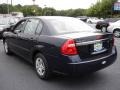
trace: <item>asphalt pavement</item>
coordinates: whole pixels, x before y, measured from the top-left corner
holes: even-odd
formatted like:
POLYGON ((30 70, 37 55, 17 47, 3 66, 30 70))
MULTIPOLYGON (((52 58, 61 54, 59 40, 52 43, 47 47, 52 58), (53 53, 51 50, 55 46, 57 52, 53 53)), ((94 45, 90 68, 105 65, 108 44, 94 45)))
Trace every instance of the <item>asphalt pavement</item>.
POLYGON ((7 56, 4 52, 2 41, 0 41, 0 90, 120 90, 120 59, 119 61, 120 55, 120 39, 115 39, 115 43, 117 46, 118 54, 117 61, 112 65, 102 70, 92 74, 84 76, 73 77, 69 76, 55 75, 48 81, 46 81, 39 79, 34 70, 33 66, 21 58, 15 55, 7 56))

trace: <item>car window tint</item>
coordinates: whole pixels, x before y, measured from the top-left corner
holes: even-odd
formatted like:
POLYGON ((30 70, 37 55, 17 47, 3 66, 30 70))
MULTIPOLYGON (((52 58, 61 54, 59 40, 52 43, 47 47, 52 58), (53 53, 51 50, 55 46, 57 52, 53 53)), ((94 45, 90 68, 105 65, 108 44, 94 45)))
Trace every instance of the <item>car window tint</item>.
POLYGON ((35 34, 35 31, 38 25, 39 21, 40 20, 34 19, 29 19, 27 23, 25 28, 24 33, 31 34, 35 34))
POLYGON ((21 21, 15 29, 16 30, 22 30, 20 31, 24 30, 24 25, 25 27, 26 20, 22 20, 24 21, 21 21))
POLYGON ((35 34, 39 35, 42 29, 43 25, 41 21, 40 21, 36 30, 35 34))

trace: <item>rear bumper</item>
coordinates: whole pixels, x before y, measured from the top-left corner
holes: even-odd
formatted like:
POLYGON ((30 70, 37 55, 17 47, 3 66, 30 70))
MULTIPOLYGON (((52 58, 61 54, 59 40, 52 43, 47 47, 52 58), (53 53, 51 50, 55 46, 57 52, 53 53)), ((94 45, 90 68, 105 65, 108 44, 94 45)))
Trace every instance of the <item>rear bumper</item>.
MULTIPOLYGON (((72 66, 73 68, 73 72, 71 73, 87 73, 96 71, 104 68, 114 63, 116 59, 116 56, 118 55, 113 54, 112 55, 106 58, 95 61, 80 63, 72 63, 71 62, 70 67, 72 66)), ((69 73, 69 72, 68 71, 68 73, 69 73)))
MULTIPOLYGON (((68 59, 74 62, 71 62, 72 63, 63 64, 60 66, 56 68, 58 68, 57 71, 67 74, 77 74, 81 73, 79 74, 83 73, 87 73, 97 71, 104 68, 109 66, 115 62, 117 57, 117 51, 115 47, 114 46, 112 53, 110 55, 103 57, 93 60, 83 62, 81 61, 78 62, 73 61, 73 60, 73 57, 68 57, 70 58, 68 59)), ((76 55, 76 60, 78 58, 76 55)))

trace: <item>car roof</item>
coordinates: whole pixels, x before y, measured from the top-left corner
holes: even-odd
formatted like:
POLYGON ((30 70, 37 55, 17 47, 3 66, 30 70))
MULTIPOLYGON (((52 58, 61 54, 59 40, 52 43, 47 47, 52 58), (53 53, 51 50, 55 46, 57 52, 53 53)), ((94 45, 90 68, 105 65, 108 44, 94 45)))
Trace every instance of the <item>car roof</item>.
POLYGON ((63 18, 61 19, 68 18, 73 18, 73 17, 61 16, 33 16, 29 17, 24 17, 27 18, 33 18, 46 19, 58 19, 63 18))
POLYGON ((120 20, 120 18, 108 18, 104 20, 106 21, 104 22, 115 22, 119 20, 120 20))

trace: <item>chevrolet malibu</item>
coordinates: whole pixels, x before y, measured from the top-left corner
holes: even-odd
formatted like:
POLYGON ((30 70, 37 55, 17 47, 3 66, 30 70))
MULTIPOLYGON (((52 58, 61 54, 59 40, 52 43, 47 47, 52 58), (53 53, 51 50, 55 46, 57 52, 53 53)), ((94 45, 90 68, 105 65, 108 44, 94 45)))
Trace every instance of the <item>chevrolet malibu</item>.
POLYGON ((48 79, 51 75, 54 72, 62 74, 80 74, 94 72, 104 68, 112 64, 115 62, 117 54, 116 48, 114 44, 114 38, 113 34, 109 33, 104 33, 98 32, 90 27, 88 25, 81 21, 77 19, 70 17, 50 16, 42 16, 40 17, 32 17, 23 19, 17 23, 11 31, 12 32, 5 32, 3 36, 4 36, 3 41, 5 53, 9 55, 9 54, 14 53, 22 57, 26 60, 34 64, 35 70, 38 76, 42 79, 48 79))

